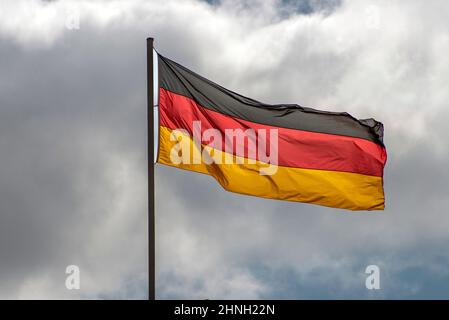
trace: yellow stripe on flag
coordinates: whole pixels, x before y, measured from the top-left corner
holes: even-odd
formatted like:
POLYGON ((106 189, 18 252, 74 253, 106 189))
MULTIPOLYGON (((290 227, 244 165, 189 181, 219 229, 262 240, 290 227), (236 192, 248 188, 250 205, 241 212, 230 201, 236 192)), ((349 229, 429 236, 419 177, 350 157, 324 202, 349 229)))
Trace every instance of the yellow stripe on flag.
POLYGON ((207 146, 201 146, 202 150, 196 150, 198 155, 204 148, 216 161, 227 157, 232 159, 232 164, 215 164, 192 164, 194 154, 193 150, 194 144, 190 136, 180 131, 174 131, 161 125, 160 130, 159 153, 158 162, 167 165, 183 169, 207 174, 215 178, 224 189, 232 192, 260 197, 283 200, 311 203, 326 206, 354 210, 382 210, 384 206, 384 198, 382 181, 381 177, 370 176, 361 174, 335 171, 308 169, 278 166, 275 175, 261 175, 260 170, 270 165, 261 162, 249 163, 248 159, 235 156, 207 146), (184 143, 189 145, 190 151, 190 162, 175 164, 170 157, 170 152, 174 152, 173 147, 179 142, 169 140, 172 132, 184 143))

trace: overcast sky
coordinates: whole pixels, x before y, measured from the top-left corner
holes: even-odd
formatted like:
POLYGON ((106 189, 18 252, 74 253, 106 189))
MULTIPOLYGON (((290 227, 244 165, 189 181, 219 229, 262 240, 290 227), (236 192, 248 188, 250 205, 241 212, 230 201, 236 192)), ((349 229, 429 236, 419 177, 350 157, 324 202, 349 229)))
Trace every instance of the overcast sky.
POLYGON ((224 191, 211 177, 158 165, 156 171, 157 259, 157 298, 284 298, 289 299, 368 298, 449 298, 449 174, 448 109, 449 93, 449 32, 447 0, 400 0, 352 1, 322 0, 274 1, 225 0, 212 2, 188 0, 74 1, 0 0, 0 298, 70 299, 85 298, 147 298, 146 84, 145 38, 153 35, 157 51, 225 87, 266 103, 294 103, 332 111, 346 111, 359 118, 373 117, 384 123, 388 160, 385 171, 386 211, 373 213, 357 212, 237 195, 224 191), (378 264, 381 272, 381 290, 370 291, 365 288, 365 267, 378 264), (79 265, 81 273, 81 290, 66 290, 66 265, 79 265))

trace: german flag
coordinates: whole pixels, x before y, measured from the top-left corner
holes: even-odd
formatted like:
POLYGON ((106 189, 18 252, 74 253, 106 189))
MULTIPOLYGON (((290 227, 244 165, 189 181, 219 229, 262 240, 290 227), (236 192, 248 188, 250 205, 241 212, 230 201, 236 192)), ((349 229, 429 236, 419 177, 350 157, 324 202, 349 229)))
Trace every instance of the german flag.
POLYGON ((384 210, 383 171, 386 160, 386 150, 383 143, 383 124, 373 119, 358 120, 347 113, 321 111, 293 104, 268 105, 240 95, 212 82, 171 60, 158 54, 159 94, 159 149, 157 162, 163 164, 187 170, 203 173, 214 177, 224 189, 232 192, 266 198, 311 203, 331 207, 355 210, 384 210))

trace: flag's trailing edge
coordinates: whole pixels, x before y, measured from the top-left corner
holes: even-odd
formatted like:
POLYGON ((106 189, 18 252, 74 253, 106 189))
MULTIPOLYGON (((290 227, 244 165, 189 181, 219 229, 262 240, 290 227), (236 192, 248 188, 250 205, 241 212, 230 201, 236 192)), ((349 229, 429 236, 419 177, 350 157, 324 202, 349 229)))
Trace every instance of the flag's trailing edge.
POLYGON ((222 87, 202 77, 173 61, 159 55, 158 61, 159 79, 159 146, 158 163, 211 175, 228 191, 267 198, 311 203, 325 206, 355 210, 384 210, 383 171, 386 160, 386 150, 383 143, 383 124, 372 119, 359 120, 346 113, 321 111, 292 104, 268 105, 243 96, 222 87), (267 156, 268 151, 254 152, 253 148, 261 141, 259 136, 266 140, 266 149, 278 154, 270 162, 276 166, 273 174, 262 171, 268 167, 267 156), (182 156, 190 161, 177 161, 181 151, 179 143, 186 144, 191 153, 182 156), (247 133, 245 141, 228 136, 226 132, 240 132, 247 133), (198 161, 198 155, 209 156, 208 161, 198 161), (268 134, 272 129, 276 129, 276 135, 268 134), (277 143, 277 148, 272 150, 273 140, 277 143), (225 159, 232 161, 216 161, 225 159))

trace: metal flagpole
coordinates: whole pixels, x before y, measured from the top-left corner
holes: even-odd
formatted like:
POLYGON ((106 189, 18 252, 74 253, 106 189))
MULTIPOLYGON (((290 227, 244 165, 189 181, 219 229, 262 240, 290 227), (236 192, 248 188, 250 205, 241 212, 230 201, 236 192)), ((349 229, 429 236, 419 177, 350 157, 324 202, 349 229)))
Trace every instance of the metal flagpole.
POLYGON ((148 297, 149 300, 155 300, 155 217, 154 174, 154 116, 153 77, 153 38, 147 38, 147 139, 148 144, 147 148, 148 156, 148 233, 148 283, 149 287, 148 292, 149 296, 148 297))

